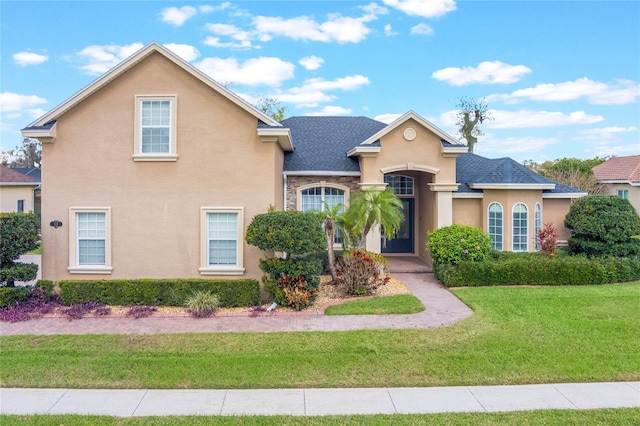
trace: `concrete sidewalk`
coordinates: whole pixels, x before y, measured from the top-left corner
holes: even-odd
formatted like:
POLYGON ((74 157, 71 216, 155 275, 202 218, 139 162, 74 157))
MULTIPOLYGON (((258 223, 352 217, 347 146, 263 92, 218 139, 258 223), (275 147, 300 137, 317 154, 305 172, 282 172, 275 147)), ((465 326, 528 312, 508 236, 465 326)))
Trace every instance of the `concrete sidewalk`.
POLYGON ((257 390, 147 390, 130 389, 124 390, 44 389, 0 388, 0 413, 21 415, 42 414, 71 414, 117 416, 117 417, 187 415, 289 415, 304 416, 378 414, 423 414, 447 412, 487 412, 556 409, 580 410, 585 409, 640 407, 640 382, 611 382, 607 383, 519 385, 507 386, 473 386, 418 388, 263 389, 257 390))

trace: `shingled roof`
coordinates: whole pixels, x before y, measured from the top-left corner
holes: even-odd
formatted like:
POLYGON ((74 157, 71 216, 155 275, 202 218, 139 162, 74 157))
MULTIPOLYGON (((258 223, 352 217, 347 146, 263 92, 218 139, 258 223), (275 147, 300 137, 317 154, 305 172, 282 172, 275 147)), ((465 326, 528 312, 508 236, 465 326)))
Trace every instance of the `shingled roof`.
POLYGON ((0 184, 5 185, 31 185, 36 186, 41 182, 16 170, 4 166, 0 166, 0 184))
POLYGON ((320 172, 355 173, 359 172, 359 166, 357 158, 347 157, 347 152, 384 128, 386 124, 366 117, 358 116, 298 116, 285 119, 280 123, 290 130, 295 150, 291 152, 285 153, 284 168, 285 173, 296 172, 320 172))
POLYGON ((634 155, 636 156, 615 157, 611 158, 605 162, 593 168, 593 172, 597 180, 601 182, 612 181, 620 181, 627 182, 631 184, 640 184, 640 155, 634 155))

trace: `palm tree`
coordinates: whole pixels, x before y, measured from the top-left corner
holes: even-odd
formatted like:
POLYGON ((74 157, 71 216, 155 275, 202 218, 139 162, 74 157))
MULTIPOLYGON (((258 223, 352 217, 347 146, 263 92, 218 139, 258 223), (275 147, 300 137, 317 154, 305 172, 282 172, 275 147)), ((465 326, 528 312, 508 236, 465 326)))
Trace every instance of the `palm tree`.
POLYGON ((354 195, 348 209, 345 213, 345 222, 350 225, 350 232, 359 239, 359 245, 362 245, 371 229, 376 225, 380 225, 383 231, 384 239, 385 244, 386 240, 394 237, 404 219, 403 208, 402 202, 398 199, 390 188, 384 191, 369 189, 371 190, 364 190, 354 195))
POLYGON ((332 282, 336 282, 337 278, 337 274, 335 266, 334 242, 335 242, 336 231, 340 229, 341 219, 344 209, 344 205, 340 203, 331 207, 325 202, 323 202, 324 206, 323 212, 320 213, 323 215, 325 236, 327 240, 328 260, 328 266, 330 274, 332 278, 332 282))

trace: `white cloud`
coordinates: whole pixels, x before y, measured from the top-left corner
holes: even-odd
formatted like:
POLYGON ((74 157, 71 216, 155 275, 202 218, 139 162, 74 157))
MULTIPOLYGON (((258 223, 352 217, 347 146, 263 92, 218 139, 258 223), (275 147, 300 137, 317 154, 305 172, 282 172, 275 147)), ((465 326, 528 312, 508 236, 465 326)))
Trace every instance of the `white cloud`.
MULTIPOLYGON (((624 140, 624 136, 623 133, 635 132, 639 129, 635 126, 622 127, 616 126, 609 126, 609 127, 590 129, 582 130, 578 131, 576 136, 573 137, 572 140, 581 141, 593 141, 597 143, 610 143, 624 140)), ((636 142, 636 151, 638 151, 638 145, 636 142)))
POLYGON ((353 110, 338 106, 325 106, 320 110, 312 112, 305 114, 308 116, 342 116, 351 114, 352 111, 353 110))
POLYGON ((491 137, 480 140, 474 147, 474 152, 481 155, 493 154, 492 157, 497 156, 503 157, 507 155, 532 152, 540 152, 552 145, 559 143, 561 141, 556 138, 550 138, 530 136, 518 137, 496 138, 491 137))
POLYGON ((408 15, 429 18, 438 17, 452 11, 456 10, 456 5, 454 0, 383 0, 383 3, 388 6, 400 10, 408 15))
POLYGON ((241 49, 248 49, 254 47, 251 42, 252 34, 233 25, 229 24, 222 24, 219 23, 215 24, 207 24, 206 29, 218 36, 230 37, 234 41, 230 42, 224 42, 218 37, 209 36, 205 39, 204 44, 214 47, 234 48, 241 49))
POLYGON ((622 127, 614 126, 600 128, 584 130, 578 132, 582 134, 593 135, 599 135, 608 134, 637 131, 639 129, 635 126, 622 127))
POLYGON ((294 104, 299 108, 316 108, 319 104, 333 101, 337 96, 325 93, 338 90, 343 91, 356 90, 361 87, 369 84, 369 79, 361 75, 355 75, 336 79, 335 80, 311 79, 306 80, 302 86, 294 87, 275 95, 281 102, 294 104))
POLYGON ((41 108, 36 108, 32 109, 28 109, 27 112, 32 118, 36 119, 43 116, 47 111, 41 108))
POLYGON ((9 112, 19 112, 31 109, 38 105, 47 104, 47 100, 36 95, 24 95, 11 92, 2 92, 0 95, 0 111, 4 113, 9 112))
POLYGON ((169 7, 162 10, 161 15, 162 21, 171 25, 179 27, 183 25, 186 21, 196 15, 197 11, 196 7, 188 6, 184 6, 180 8, 174 7, 169 7))
POLYGON ((402 114, 388 113, 384 113, 386 114, 381 114, 373 118, 376 120, 384 123, 389 124, 396 120, 397 119, 402 116, 402 114))
POLYGON ((388 13, 388 9, 375 3, 368 3, 370 4, 361 7, 361 9, 365 11, 367 13, 373 15, 383 15, 388 13))
POLYGON ((200 53, 196 47, 190 45, 184 44, 180 44, 171 43, 167 44, 164 44, 164 46, 180 57, 188 62, 194 61, 200 57, 200 53))
POLYGON ((201 70, 219 82, 230 82, 234 84, 242 84, 251 86, 264 85, 272 86, 276 87, 282 85, 283 82, 294 77, 294 65, 275 57, 261 57, 248 60, 241 64, 237 59, 233 58, 224 59, 220 58, 206 58, 195 64, 201 70))
POLYGON ((446 82, 454 86, 461 86, 474 83, 487 84, 504 84, 518 82, 524 74, 532 73, 531 69, 523 65, 512 65, 506 64, 500 61, 486 61, 481 63, 476 67, 466 67, 462 68, 454 67, 449 67, 433 72, 432 77, 438 80, 446 82))
POLYGON ((384 31, 385 35, 390 36, 397 35, 398 33, 394 31, 391 24, 386 24, 384 27, 384 31))
POLYGON ((487 101, 499 100, 509 103, 513 103, 525 100, 548 101, 568 101, 583 98, 587 98, 591 104, 622 104, 633 103, 640 95, 640 84, 630 80, 620 79, 613 83, 606 83, 594 81, 588 78, 579 78, 581 79, 554 84, 553 83, 541 84, 531 88, 517 90, 509 94, 497 94, 488 96, 487 101))
POLYGON ((365 24, 365 23, 375 19, 375 15, 369 15, 359 18, 344 17, 340 15, 335 14, 329 16, 328 20, 322 23, 319 23, 309 17, 303 16, 287 19, 279 17, 275 17, 259 16, 255 17, 253 22, 259 35, 259 39, 263 41, 269 41, 275 36, 281 36, 290 38, 296 40, 304 40, 324 42, 353 43, 363 41, 371 31, 365 24))
POLYGON ((324 59, 316 56, 311 55, 313 56, 308 56, 301 59, 300 58, 299 64, 303 66, 305 69, 310 70, 316 70, 320 68, 324 62, 324 59))
POLYGON ((410 28, 410 33, 416 35, 431 35, 435 32, 434 31, 430 26, 424 23, 421 23, 414 26, 410 28))
POLYGON ((50 58, 46 55, 37 54, 32 52, 20 52, 13 55, 12 56, 16 64, 20 66, 38 65, 43 63, 50 58))
POLYGON ((88 46, 78 53, 79 58, 87 64, 80 66, 81 70, 90 75, 98 75, 104 73, 118 64, 123 60, 139 50, 144 46, 140 43, 134 43, 132 44, 123 46, 113 45, 108 45, 100 46, 96 45, 88 46))
POLYGON ((558 112, 527 110, 510 111, 500 110, 490 110, 491 115, 495 120, 486 122, 486 128, 502 129, 517 128, 526 128, 543 127, 560 126, 580 124, 589 124, 603 121, 604 117, 597 115, 590 115, 582 111, 576 111, 568 113, 558 112))

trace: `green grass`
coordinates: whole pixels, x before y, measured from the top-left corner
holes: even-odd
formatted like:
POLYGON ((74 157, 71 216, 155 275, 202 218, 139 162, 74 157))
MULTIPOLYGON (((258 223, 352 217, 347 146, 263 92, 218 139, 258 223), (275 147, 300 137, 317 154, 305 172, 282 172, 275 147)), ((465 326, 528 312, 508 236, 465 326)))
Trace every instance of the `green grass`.
POLYGON ((499 413, 453 413, 418 415, 330 416, 323 417, 279 416, 187 416, 122 418, 99 416, 57 415, 15 416, 0 416, 1 423, 6 426, 17 425, 64 425, 68 426, 89 424, 97 426, 105 425, 131 425, 140 426, 151 425, 168 426, 188 424, 193 425, 220 425, 224 426, 255 425, 311 426, 322 425, 404 425, 411 426, 419 424, 469 426, 531 425, 592 426, 626 426, 636 424, 640 414, 639 408, 577 411, 569 410, 548 410, 499 413))
POLYGON ((25 254, 34 255, 41 255, 42 253, 42 248, 41 243, 38 243, 38 247, 35 249, 25 254))
POLYGON ((616 381, 640 381, 640 317, 639 313, 640 283, 611 285, 564 287, 493 287, 456 289, 455 294, 477 311, 475 315, 452 326, 417 330, 367 330, 340 332, 218 333, 159 335, 101 335, 7 336, 1 338, 0 385, 6 387, 133 388, 290 388, 313 387, 390 387, 616 381))
POLYGON ((415 296, 408 294, 401 294, 392 296, 380 297, 346 302, 342 304, 329 307, 325 310, 325 315, 367 315, 371 314, 375 315, 392 314, 410 314, 420 312, 425 309, 422 303, 415 296))

